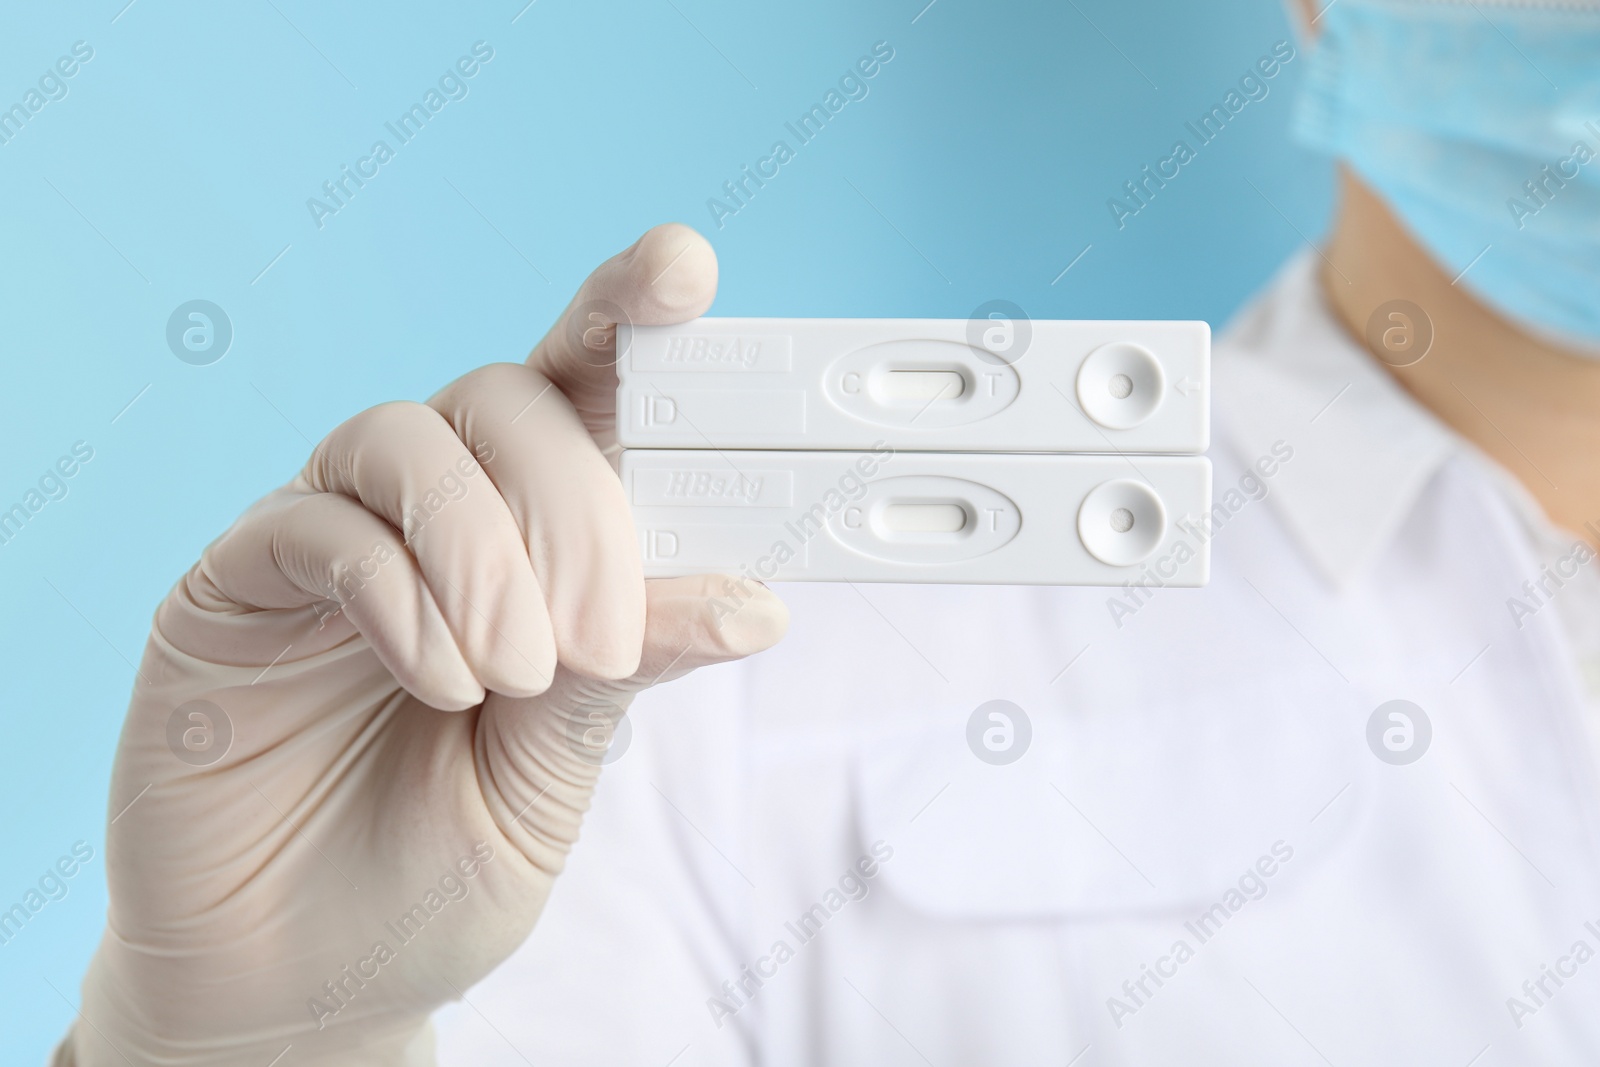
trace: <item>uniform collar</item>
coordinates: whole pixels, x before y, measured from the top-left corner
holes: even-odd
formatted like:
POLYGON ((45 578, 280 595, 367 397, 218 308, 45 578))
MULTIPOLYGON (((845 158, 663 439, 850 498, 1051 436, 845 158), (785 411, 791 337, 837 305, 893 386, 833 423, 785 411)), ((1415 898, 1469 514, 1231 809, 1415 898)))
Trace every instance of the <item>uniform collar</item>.
POLYGON ((1278 441, 1293 449, 1293 455, 1267 483, 1271 499, 1289 532, 1322 575, 1336 587, 1344 587, 1363 572, 1388 544, 1441 464, 1461 448, 1460 440, 1406 394, 1334 316, 1323 296, 1314 256, 1306 253, 1289 262, 1268 290, 1234 320, 1217 342, 1214 376, 1220 435, 1246 465, 1272 455, 1278 441))

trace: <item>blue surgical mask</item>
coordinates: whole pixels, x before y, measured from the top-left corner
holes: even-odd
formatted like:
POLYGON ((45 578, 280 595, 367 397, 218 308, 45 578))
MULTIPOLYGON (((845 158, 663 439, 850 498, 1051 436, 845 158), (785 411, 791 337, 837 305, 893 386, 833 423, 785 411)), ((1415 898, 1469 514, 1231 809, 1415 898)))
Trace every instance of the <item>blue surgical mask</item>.
POLYGON ((1442 0, 1332 0, 1318 20, 1321 33, 1310 58, 1296 126, 1302 139, 1341 158, 1386 201, 1419 243, 1466 289, 1519 326, 1600 359, 1600 4, 1442 0))

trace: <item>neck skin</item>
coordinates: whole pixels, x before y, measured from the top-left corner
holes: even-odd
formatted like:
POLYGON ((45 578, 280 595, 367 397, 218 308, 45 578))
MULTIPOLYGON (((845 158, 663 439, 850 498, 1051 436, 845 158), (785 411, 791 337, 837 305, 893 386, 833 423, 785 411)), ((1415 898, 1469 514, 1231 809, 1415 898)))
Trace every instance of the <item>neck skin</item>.
POLYGON ((1600 361, 1578 356, 1532 336, 1494 313, 1461 288, 1414 242, 1384 204, 1346 168, 1341 168, 1341 205, 1321 273, 1322 287, 1338 318, 1364 348, 1367 318, 1384 302, 1406 298, 1426 310, 1436 334, 1427 356, 1410 367, 1394 367, 1379 361, 1402 387, 1439 419, 1514 475, 1538 502, 1548 518, 1568 531, 1582 531, 1588 521, 1600 526, 1600 361))

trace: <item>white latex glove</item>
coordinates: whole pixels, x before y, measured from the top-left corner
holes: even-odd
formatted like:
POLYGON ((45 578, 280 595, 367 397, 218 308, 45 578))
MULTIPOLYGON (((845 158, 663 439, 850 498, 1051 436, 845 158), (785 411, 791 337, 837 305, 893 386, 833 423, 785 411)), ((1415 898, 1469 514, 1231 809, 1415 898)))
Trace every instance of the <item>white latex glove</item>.
POLYGON ((715 253, 693 230, 664 225, 600 267, 525 365, 491 364, 454 382, 429 402, 379 405, 334 429, 293 482, 264 498, 209 548, 158 609, 121 739, 109 798, 107 930, 82 987, 82 1012, 56 1056, 59 1065, 431 1064, 430 1012, 485 976, 528 936, 579 829, 612 727, 636 691, 702 665, 744 657, 778 641, 788 617, 778 598, 756 583, 709 577, 645 582, 627 502, 601 447, 612 433, 615 309, 641 324, 686 321, 708 308, 716 287, 715 253))

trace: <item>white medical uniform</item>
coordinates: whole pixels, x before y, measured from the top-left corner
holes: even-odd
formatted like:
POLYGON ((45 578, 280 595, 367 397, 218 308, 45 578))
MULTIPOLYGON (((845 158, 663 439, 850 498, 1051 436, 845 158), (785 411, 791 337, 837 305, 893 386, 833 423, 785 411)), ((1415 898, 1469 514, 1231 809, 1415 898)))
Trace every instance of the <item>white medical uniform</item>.
POLYGON ((1329 315, 1308 256, 1294 262, 1216 347, 1212 582, 1205 590, 786 585, 792 631, 775 650, 650 691, 634 706, 630 746, 605 773, 580 842, 531 941, 437 1021, 444 1065, 970 1065, 1600 1064, 1600 787, 1580 663, 1598 650, 1573 647, 1566 588, 1515 616, 1507 602, 1542 573, 1540 522, 1494 468, 1411 401, 1329 315), (968 716, 996 698, 1017 704, 1032 726, 1026 753, 1004 766, 981 761, 967 745, 968 716), (1369 742, 1369 717, 1396 698, 1422 708, 1432 735, 1414 763, 1385 763, 1369 742))

